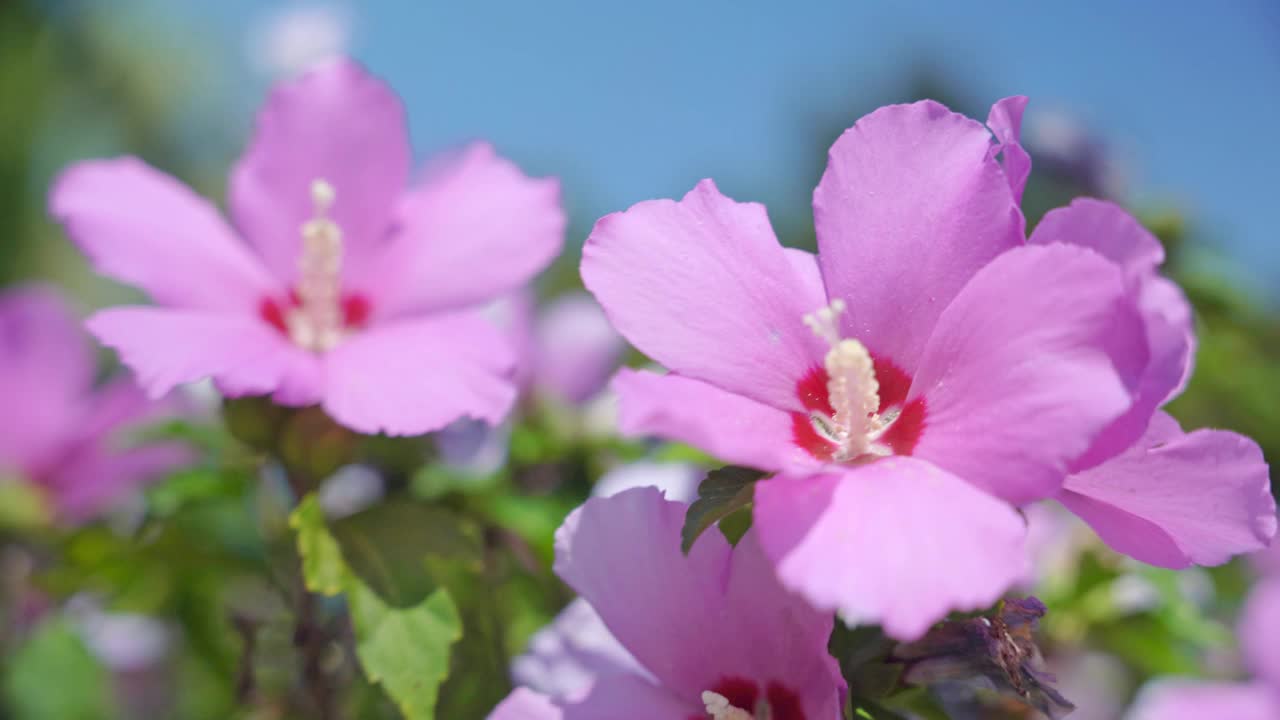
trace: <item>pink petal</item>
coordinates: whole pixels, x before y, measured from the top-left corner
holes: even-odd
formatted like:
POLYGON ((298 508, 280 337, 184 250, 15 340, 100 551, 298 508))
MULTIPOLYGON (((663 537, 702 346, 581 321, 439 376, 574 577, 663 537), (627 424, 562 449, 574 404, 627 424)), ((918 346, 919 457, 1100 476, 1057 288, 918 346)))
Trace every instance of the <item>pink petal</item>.
POLYGON ((293 405, 305 405, 319 401, 322 385, 320 368, 316 356, 293 345, 267 324, 254 319, 222 314, 143 307, 126 307, 101 311, 89 319, 87 327, 103 344, 118 351, 123 363, 132 369, 139 382, 152 397, 160 397, 179 385, 211 377, 223 393, 230 397, 273 394, 278 402, 293 405))
POLYGON ((1128 213, 1111 203, 1082 197, 1068 207, 1056 209, 1047 214, 1032 234, 1030 244, 1066 243, 1091 248, 1119 265, 1124 271, 1130 290, 1137 299, 1144 324, 1150 358, 1132 408, 1101 433, 1087 453, 1073 462, 1072 469, 1078 471, 1097 465, 1130 447, 1143 434, 1155 410, 1181 390, 1189 377, 1194 351, 1194 336, 1190 305, 1177 285, 1155 274, 1164 257, 1164 251, 1158 240, 1128 213))
POLYGON ((1265 577, 1280 577, 1280 543, 1273 539, 1269 547, 1265 550, 1254 553, 1250 557, 1251 565, 1256 573, 1265 577))
POLYGON ((1164 261, 1164 250, 1159 240, 1123 209, 1110 202, 1089 198, 1077 198, 1067 207, 1054 209, 1047 213, 1036 227, 1028 241, 1032 244, 1066 243, 1090 248, 1124 268, 1126 277, 1140 279, 1152 273, 1164 261))
POLYGON ((611 385, 619 400, 619 432, 631 436, 654 436, 690 444, 727 463, 767 470, 775 470, 816 464, 792 441, 793 422, 790 414, 747 398, 727 392, 707 383, 674 374, 667 375, 624 369, 617 374, 611 385))
POLYGON ((256 312, 262 298, 274 294, 277 284, 222 218, 214 206, 172 178, 153 169, 136 158, 82 162, 61 173, 50 193, 50 212, 65 228, 71 238, 89 258, 97 272, 146 291, 159 304, 199 310, 226 310, 256 312))
POLYGON ((608 321, 599 305, 587 293, 575 292, 558 297, 544 308, 537 318, 535 332, 536 341, 534 362, 536 386, 562 402, 577 404, 585 402, 602 390, 628 350, 625 342, 608 321))
POLYGON ((511 662, 511 676, 517 683, 557 698, 582 697, 598 677, 613 674, 646 674, 641 667, 611 634, 591 605, 580 597, 569 603, 556 617, 551 624, 542 628, 531 637, 526 651, 511 662))
POLYGON ((1020 142, 1021 125, 1028 98, 1024 96, 1011 96, 999 100, 992 106, 987 121, 987 126, 996 137, 998 143, 993 149, 1001 154, 1002 165, 1014 196, 1015 201, 1020 203, 1031 168, 1031 158, 1020 142))
POLYGON ((66 522, 82 522, 107 510, 130 492, 148 482, 154 481, 191 459, 189 450, 173 444, 161 444, 118 451, 108 446, 85 447, 67 459, 43 485, 50 492, 59 518, 66 522))
POLYGON ((1280 699, 1274 691, 1261 684, 1233 684, 1170 679, 1155 682, 1142 690, 1126 718, 1130 720, 1207 720, 1211 719, 1236 720, 1274 720, 1280 716, 1280 699))
POLYGON ((923 397, 927 407, 923 431, 913 453, 1012 503, 1022 504, 1057 493, 1069 463, 1085 451, 1101 430, 1131 407, 1133 389, 1148 359, 1139 319, 1127 296, 1118 267, 1089 250, 1062 245, 1013 249, 980 270, 940 317, 910 390, 908 402, 923 397))
POLYGON ((686 510, 685 504, 666 501, 655 488, 636 488, 608 498, 594 498, 573 513, 558 532, 556 572, 592 605, 613 634, 671 695, 701 710, 700 693, 714 688, 726 678, 740 678, 757 684, 778 683, 796 694, 809 717, 834 716, 842 683, 826 648, 832 620, 780 587, 751 530, 733 550, 718 531, 704 532, 687 557, 680 551, 680 531, 686 510))
POLYGON ((396 210, 396 232, 382 255, 371 260, 372 273, 351 275, 352 285, 369 293, 386 313, 401 314, 416 311, 465 307, 489 300, 520 287, 548 265, 561 250, 566 222, 557 179, 526 177, 515 164, 497 155, 489 144, 477 143, 464 150, 460 156, 403 197, 396 210))
POLYGON ((625 212, 608 215, 597 223, 583 250, 582 277, 617 329, 645 354, 674 371, 781 409, 802 411, 795 384, 824 357, 826 347, 803 323, 803 315, 815 311, 813 291, 776 240, 762 205, 734 202, 719 193, 713 182, 705 179, 680 201, 659 200, 640 203, 625 212))
POLYGON ((470 311, 388 323, 354 335, 328 353, 325 359, 326 381, 324 408, 334 419, 348 427, 364 433, 384 432, 393 435, 415 435, 437 430, 462 417, 477 418, 495 426, 508 413, 517 393, 511 378, 515 361, 511 347, 501 331, 478 311, 470 311))
POLYGON ((0 296, 0 397, 4 398, 6 410, 0 413, 0 470, 32 475, 56 460, 63 442, 75 435, 93 379, 94 365, 88 339, 61 297, 50 287, 26 286, 9 290, 0 296))
POLYGON ((395 203, 406 187, 411 157, 403 109, 394 92, 350 59, 329 62, 295 79, 276 85, 258 116, 254 136, 232 173, 228 198, 236 224, 278 278, 291 286, 296 278, 301 246, 300 228, 315 212, 311 191, 314 180, 326 180, 335 190, 335 202, 329 214, 341 228, 349 265, 381 248, 391 222, 395 203))
POLYGON ((658 687, 649 681, 634 675, 615 675, 599 679, 585 696, 578 701, 565 703, 562 708, 564 720, 676 720, 701 717, 706 714, 702 702, 678 697, 667 689, 658 687))
POLYGON ((1000 253, 1023 243, 1023 220, 1003 171, 991 155, 992 138, 982 125, 931 101, 885 107, 869 114, 841 136, 831 149, 827 169, 813 196, 820 262, 829 297, 845 299, 849 308, 842 322, 845 336, 859 339, 875 354, 913 375, 927 340, 940 314, 976 271, 1000 253))
POLYGON ((1111 548, 1150 564, 1178 569, 1192 564, 1217 565, 1237 554, 1260 550, 1276 531, 1275 503, 1271 495, 1267 465, 1257 444, 1245 437, 1224 431, 1200 430, 1185 435, 1170 416, 1159 412, 1145 435, 1132 448, 1103 464, 1068 477, 1059 500, 1088 523, 1111 548))
POLYGON ((514 690, 487 716, 488 720, 561 720, 564 716, 562 710, 552 702, 550 698, 527 688, 519 687, 514 690))
POLYGON ((1252 591, 1241 614, 1239 633, 1243 652, 1252 672, 1280 694, 1280 579, 1270 579, 1257 585, 1252 591))
POLYGON ((821 609, 836 610, 849 622, 881 624, 890 636, 903 640, 915 640, 950 611, 986 608, 1028 571, 1023 520, 1014 509, 939 468, 914 458, 892 457, 850 470, 815 476, 781 475, 756 485, 754 523, 766 552, 776 562, 781 582, 821 609))

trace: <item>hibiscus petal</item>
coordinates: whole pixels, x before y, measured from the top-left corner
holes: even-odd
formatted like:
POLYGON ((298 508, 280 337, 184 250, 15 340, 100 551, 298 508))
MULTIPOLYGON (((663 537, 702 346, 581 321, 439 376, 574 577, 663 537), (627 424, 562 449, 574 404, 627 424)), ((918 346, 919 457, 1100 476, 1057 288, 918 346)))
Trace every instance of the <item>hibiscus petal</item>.
POLYGON ((885 107, 866 116, 844 133, 831 148, 828 167, 813 196, 820 264, 830 298, 844 298, 849 310, 843 317, 843 332, 865 344, 873 354, 912 374, 939 315, 975 272, 998 254, 1023 243, 1023 220, 1003 171, 992 155, 992 135, 980 123, 951 112, 933 101, 885 107))
POLYGON ((1001 154, 1002 166, 1011 188, 1015 201, 1020 203, 1031 168, 1031 158, 1020 143, 1021 125, 1028 98, 1024 96, 1010 96, 997 101, 991 108, 987 121, 987 125, 999 142, 993 149, 1001 154))
POLYGON ((140 384, 153 397, 160 397, 179 385, 211 377, 224 394, 231 397, 273 394, 279 403, 303 405, 319 401, 322 381, 316 356, 291 344, 271 327, 257 320, 230 315, 145 307, 125 307, 101 311, 87 321, 88 329, 105 345, 118 351, 123 363, 132 369, 140 384))
POLYGON ((1241 615, 1239 634, 1245 657, 1255 676, 1267 683, 1270 687, 1280 689, 1280 579, 1270 579, 1259 584, 1252 590, 1241 615))
POLYGON ((93 264, 97 272, 146 291, 158 303, 181 308, 256 312, 261 299, 275 293, 277 284, 211 205, 174 179, 131 157, 90 161, 74 165, 59 176, 50 192, 50 211, 93 264))
POLYGON ((1055 243, 1073 244, 1093 249, 1122 267, 1132 292, 1136 297, 1145 327, 1150 359, 1132 408, 1100 434, 1089 451, 1072 463, 1072 471, 1078 471, 1097 465, 1130 447, 1143 434, 1155 410, 1182 389, 1190 373, 1194 351, 1194 335, 1190 305, 1177 285, 1155 274, 1164 257, 1164 251, 1158 240, 1127 212, 1112 203, 1084 198, 1047 214, 1032 234, 1029 243, 1040 245, 1055 243))
POLYGON ((1234 720, 1273 720, 1280 715, 1280 700, 1271 689, 1261 684, 1214 683, 1171 679, 1154 682, 1142 690, 1127 716, 1127 720, 1205 720, 1209 718, 1220 718, 1234 720))
POLYGON ((1090 250, 1063 245, 1013 249, 981 270, 942 314, 912 383, 907 402, 923 397, 927 407, 923 431, 913 453, 1018 506, 1057 494, 1069 462, 1082 454, 1105 427, 1131 407, 1133 390, 1148 360, 1139 317, 1127 294, 1118 267, 1090 250))
POLYGON ((254 137, 232 172, 228 200, 237 226, 278 278, 291 286, 297 277, 302 225, 315 214, 311 185, 317 180, 325 180, 335 189, 335 199, 329 215, 341 228, 348 256, 368 255, 381 246, 391 222, 394 205, 407 185, 411 155, 403 109, 394 92, 352 60, 337 60, 320 66, 295 79, 275 86, 258 116, 254 137))
POLYGON ((1164 250, 1159 240, 1126 211, 1113 203, 1091 198, 1076 198, 1069 206, 1052 210, 1039 222, 1028 240, 1029 244, 1044 244, 1061 243, 1078 245, 1090 248, 1123 267, 1128 278, 1141 278, 1154 271, 1164 260, 1164 250))
POLYGON ((795 384, 824 357, 826 347, 803 323, 803 315, 814 311, 812 291, 775 238, 763 205, 735 202, 722 195, 710 180, 703 180, 679 202, 664 200, 641 202, 625 212, 608 215, 597 223, 583 250, 582 278, 623 336, 653 359, 681 374, 782 409, 802 411, 795 384))
POLYGON ((163 474, 191 460, 191 452, 173 443, 115 451, 107 447, 86 448, 67 460, 58 470, 57 474, 46 479, 43 485, 51 493, 59 518, 67 522, 79 522, 90 518, 108 509, 129 492, 147 482, 160 479, 163 474))
POLYGON ((565 703, 562 707, 564 720, 652 720, 660 718, 676 720, 699 717, 705 714, 702 703, 680 698, 644 679, 633 675, 615 675, 599 679, 585 696, 578 701, 565 703))
POLYGON ((1027 571, 1024 521, 1013 508, 938 468, 915 458, 891 457, 849 470, 814 476, 781 475, 756 485, 754 525, 766 552, 775 561, 781 582, 821 609, 836 610, 849 622, 881 624, 889 635, 902 640, 916 640, 951 610, 971 610, 987 607, 1027 571))
POLYGON ((614 674, 646 674, 641 667, 611 634, 591 605, 580 597, 569 603, 550 624, 536 632, 530 639, 527 651, 511 662, 511 676, 517 683, 558 698, 579 697, 585 694, 597 677, 614 674))
POLYGON ((574 292, 560 296, 546 306, 537 318, 534 333, 536 340, 533 353, 534 383, 539 390, 550 394, 561 402, 581 404, 598 394, 608 382, 610 377, 620 364, 628 346, 608 321, 598 303, 586 292, 574 292))
POLYGON ((79 323, 60 296, 51 287, 27 286, 9 290, 0 296, 0 394, 8 408, 0 416, 0 466, 3 470, 32 472, 57 459, 61 443, 76 432, 85 395, 92 384, 94 368, 93 357, 79 323))
POLYGON ((547 266, 562 248, 566 217, 560 203, 559 182, 552 178, 527 178, 515 164, 497 155, 490 145, 479 142, 462 151, 459 157, 402 198, 396 212, 396 232, 382 256, 371 261, 372 274, 350 276, 354 286, 364 288, 387 314, 464 307, 495 298, 522 285, 547 266))
POLYGON ((488 720, 561 720, 564 716, 562 710, 552 702, 551 698, 527 688, 519 687, 514 690, 487 716, 488 720))
POLYGON ((655 488, 637 488, 606 498, 593 498, 572 514, 557 533, 556 572, 595 608, 613 635, 673 696, 701 710, 700 692, 713 689, 726 678, 742 678, 756 683, 774 681, 795 692, 812 717, 820 717, 819 708, 837 706, 839 675, 825 649, 832 619, 780 587, 751 530, 733 550, 719 532, 709 531, 700 537, 687 557, 680 551, 680 532, 687 505, 664 500, 655 488))
POLYGON ((505 417, 517 395, 511 378, 515 361, 510 345, 499 329, 477 310, 395 322, 378 326, 354 335, 328 353, 325 359, 326 385, 323 406, 332 417, 347 427, 366 433, 385 432, 392 435, 417 435, 436 430, 462 417, 472 417, 495 425, 505 417))
POLYGON ((1262 549, 1276 532, 1275 502, 1271 496, 1267 466, 1258 446, 1248 438, 1226 431, 1200 430, 1184 435, 1170 416, 1158 412, 1146 434, 1132 448, 1105 463, 1068 477, 1058 499, 1093 528, 1111 548, 1147 563, 1163 567, 1182 568, 1191 564, 1214 565, 1227 561, 1233 555, 1262 549))
POLYGON ((707 383, 677 375, 665 375, 624 369, 617 374, 611 385, 619 400, 619 430, 626 436, 655 436, 690 444, 725 462, 770 471, 796 466, 806 462, 803 454, 792 440, 793 422, 789 413, 728 392, 707 383))

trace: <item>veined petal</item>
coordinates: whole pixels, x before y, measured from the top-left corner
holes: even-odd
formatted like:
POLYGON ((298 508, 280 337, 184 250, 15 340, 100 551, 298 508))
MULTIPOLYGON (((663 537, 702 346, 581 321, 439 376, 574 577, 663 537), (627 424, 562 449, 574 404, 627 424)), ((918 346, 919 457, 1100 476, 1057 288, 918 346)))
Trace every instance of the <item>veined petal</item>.
POLYGON ((611 385, 619 400, 619 431, 625 435, 649 435, 690 444, 725 462, 770 471, 791 467, 816 466, 793 442, 793 422, 790 414, 747 398, 727 392, 707 383, 673 374, 665 375, 624 369, 617 374, 611 385))
POLYGON ((1090 250, 1063 245, 1012 249, 978 272, 941 316, 908 393, 908 402, 922 397, 927 407, 923 430, 913 453, 1016 505, 1056 495, 1067 472, 1068 463, 1082 454, 1105 427, 1129 409, 1147 358, 1141 322, 1123 283, 1118 267, 1090 250))
POLYGON ((208 201, 204 200, 174 179, 131 157, 109 160, 95 160, 76 164, 59 175, 50 194, 50 211, 101 274, 146 291, 159 304, 188 309, 255 312, 262 298, 274 294, 279 286, 208 201))
POLYGON ((506 415, 515 399, 516 389, 512 379, 515 360, 510 344, 496 325, 477 310, 395 321, 352 335, 325 356, 326 385, 323 404, 326 411, 341 424, 364 433, 384 432, 393 435, 417 435, 436 430, 462 417, 473 417, 495 426, 506 415))
POLYGON ((1068 476, 1058 500, 1087 522, 1111 548, 1147 563, 1163 567, 1180 568, 1193 564, 1214 565, 1227 561, 1231 556, 1263 549, 1276 531, 1275 502, 1271 495, 1267 465, 1257 444, 1235 433, 1211 430, 1182 433, 1173 417, 1158 412, 1144 436, 1127 451, 1096 467, 1068 476))
POLYGON ((775 561, 781 582, 821 609, 838 611, 849 622, 882 624, 889 635, 902 640, 916 640, 950 611, 979 609, 989 605, 1027 573, 1024 521, 1013 508, 926 461, 894 456, 859 467, 810 476, 784 474, 757 484, 755 492, 755 526, 766 553, 775 561))
POLYGON ((849 311, 841 318, 844 336, 860 340, 876 357, 889 361, 912 376, 938 317, 976 271, 1004 251, 1023 243, 1023 220, 1005 174, 992 155, 992 135, 980 123, 957 114, 930 100, 882 108, 864 117, 842 135, 831 148, 827 169, 813 196, 821 268, 829 298, 845 300, 849 311))
POLYGON ((795 384, 814 366, 820 364, 827 347, 803 324, 803 316, 818 309, 812 305, 815 293, 776 240, 762 205, 735 202, 720 194, 712 182, 705 179, 680 201, 661 200, 644 202, 599 220, 586 243, 582 263, 582 278, 620 333, 643 352, 673 371, 777 408, 802 411, 795 384))
POLYGON ((232 172, 228 199, 236 224, 275 276, 291 287, 296 280, 302 245, 301 228, 315 213, 312 188, 314 181, 325 180, 336 192, 329 215, 339 227, 349 262, 358 263, 361 255, 376 253, 385 243, 395 205, 407 185, 411 156, 403 109, 394 92, 352 60, 328 62, 292 80, 276 85, 258 116, 254 137, 232 172))
POLYGON ((560 202, 559 182, 552 178, 527 178, 515 164, 497 155, 490 145, 479 142, 463 150, 458 157, 403 197, 396 211, 396 232, 380 257, 371 258, 369 273, 350 275, 351 282, 371 295, 383 313, 394 314, 465 307, 493 299, 526 283, 551 262, 562 248, 566 218, 560 202))
POLYGON ((322 385, 320 367, 316 356, 293 345, 270 326, 256 319, 223 314, 144 307, 125 307, 101 311, 87 321, 89 331, 105 345, 118 351, 123 363, 131 369, 144 389, 153 397, 160 397, 179 385, 211 377, 222 392, 230 397, 273 394, 279 402, 294 405, 305 405, 319 401, 322 385))

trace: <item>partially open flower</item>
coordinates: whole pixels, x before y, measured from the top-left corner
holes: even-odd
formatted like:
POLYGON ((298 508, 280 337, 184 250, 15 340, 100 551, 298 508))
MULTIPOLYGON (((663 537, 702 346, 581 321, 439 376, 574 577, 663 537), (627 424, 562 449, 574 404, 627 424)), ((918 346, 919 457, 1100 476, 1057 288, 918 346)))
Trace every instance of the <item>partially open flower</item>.
POLYGON ((965 620, 948 621, 931 630, 923 639, 900 645, 894 650, 893 657, 906 664, 905 681, 916 685, 945 686, 944 694, 953 698, 988 691, 1010 698, 1055 720, 1066 716, 1075 707, 1051 686, 1053 679, 1043 668, 1043 660, 1033 635, 1038 621, 1047 610, 1037 598, 1003 600, 994 613, 965 620))

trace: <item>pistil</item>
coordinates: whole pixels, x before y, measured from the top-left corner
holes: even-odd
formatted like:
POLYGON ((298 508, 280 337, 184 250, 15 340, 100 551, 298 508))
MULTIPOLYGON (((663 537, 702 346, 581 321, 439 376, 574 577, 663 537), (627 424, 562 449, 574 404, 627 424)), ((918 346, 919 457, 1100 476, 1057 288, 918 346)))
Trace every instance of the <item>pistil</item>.
POLYGON ((714 720, 756 720, 751 712, 731 705, 729 700, 723 695, 710 691, 704 691, 701 695, 701 699, 705 706, 708 716, 714 720))
POLYGON ((334 188, 326 180, 318 179, 312 183, 311 192, 315 215, 301 227, 303 246, 299 264, 299 281, 297 287, 298 306, 288 313, 286 320, 290 338, 300 346, 313 351, 326 351, 336 346, 343 336, 344 319, 341 304, 341 274, 343 246, 341 229, 328 215, 336 196, 334 188))
POLYGON ((813 411, 810 417, 816 431, 839 447, 833 459, 841 463, 875 452, 873 441, 888 423, 877 414, 880 406, 879 385, 875 373, 874 362, 865 346, 857 340, 840 337, 838 319, 846 308, 843 300, 835 299, 830 305, 805 316, 804 321, 817 336, 827 341, 831 348, 823 359, 828 378, 827 391, 832 416, 813 411))

